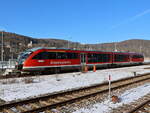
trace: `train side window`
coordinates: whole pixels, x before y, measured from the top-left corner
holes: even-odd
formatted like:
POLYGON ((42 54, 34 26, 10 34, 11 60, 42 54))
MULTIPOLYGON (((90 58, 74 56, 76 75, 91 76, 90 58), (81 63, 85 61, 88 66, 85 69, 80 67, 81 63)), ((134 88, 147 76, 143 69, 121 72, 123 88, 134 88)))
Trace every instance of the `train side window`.
POLYGON ((67 53, 67 58, 70 59, 78 59, 78 54, 76 53, 67 53))
POLYGON ((135 59, 139 58, 143 58, 143 56, 141 55, 133 55, 132 59, 133 58, 135 58, 135 59))
POLYGON ((99 55, 94 53, 90 54, 88 54, 88 62, 90 63, 94 63, 99 62, 99 55))
POLYGON ((100 61, 101 62, 109 62, 110 60, 110 54, 101 54, 100 61))
POLYGON ((56 59, 56 52, 48 52, 49 59, 56 59))
POLYGON ((78 58, 78 54, 76 53, 70 53, 58 52, 57 55, 57 59, 77 59, 78 58))
POLYGON ((67 54, 62 52, 57 52, 56 55, 57 59, 67 59, 67 54))
POLYGON ((33 59, 49 59, 49 55, 48 52, 41 52, 39 53, 32 58, 33 59))
POLYGON ((114 60, 115 62, 119 62, 128 61, 129 57, 129 55, 116 54, 115 55, 115 59, 114 60))
POLYGON ((32 58, 33 59, 77 59, 78 58, 78 54, 76 53, 72 53, 58 52, 41 52, 39 53, 32 58))
POLYGON ((144 58, 144 56, 143 55, 139 55, 139 58, 144 58))
POLYGON ((88 62, 91 63, 92 63, 92 54, 88 54, 87 57, 88 55, 88 62))
POLYGON ((110 54, 97 54, 93 53, 95 54, 88 54, 88 62, 91 63, 104 62, 109 62, 110 60, 110 54))
POLYGON ((92 57, 92 62, 94 63, 98 62, 98 58, 97 54, 93 54, 92 57))

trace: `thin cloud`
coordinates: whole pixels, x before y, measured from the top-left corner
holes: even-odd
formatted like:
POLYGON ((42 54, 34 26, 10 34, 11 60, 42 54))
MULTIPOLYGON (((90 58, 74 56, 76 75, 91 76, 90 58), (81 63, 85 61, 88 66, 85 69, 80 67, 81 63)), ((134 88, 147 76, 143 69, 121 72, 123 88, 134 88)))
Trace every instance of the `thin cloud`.
POLYGON ((144 12, 140 13, 135 16, 131 18, 130 17, 130 21, 133 21, 149 13, 150 13, 150 9, 146 10, 144 12))
POLYGON ((143 12, 136 15, 123 21, 120 23, 112 26, 111 29, 114 29, 124 24, 128 23, 132 21, 134 21, 139 18, 149 13, 150 13, 150 9, 148 9, 144 11, 143 12))

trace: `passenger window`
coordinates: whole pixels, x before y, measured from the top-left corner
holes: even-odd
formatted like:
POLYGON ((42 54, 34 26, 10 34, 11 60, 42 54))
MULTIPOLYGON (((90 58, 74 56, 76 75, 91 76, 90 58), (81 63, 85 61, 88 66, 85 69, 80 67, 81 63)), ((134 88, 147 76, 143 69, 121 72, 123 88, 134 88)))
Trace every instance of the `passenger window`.
POLYGON ((57 55, 57 59, 67 59, 67 54, 66 53, 58 52, 57 55))
POLYGON ((49 55, 49 59, 56 59, 56 52, 48 52, 49 55))
POLYGON ((77 59, 78 58, 78 54, 76 53, 66 53, 58 52, 57 55, 57 59, 77 59))
POLYGON ((76 53, 72 53, 58 52, 43 52, 39 53, 32 58, 33 59, 77 59, 78 58, 78 54, 76 53))
POLYGON ((49 55, 48 52, 41 52, 39 53, 32 58, 33 59, 49 59, 49 55))
POLYGON ((110 60, 110 54, 100 54, 90 53, 92 54, 88 54, 88 62, 90 63, 103 62, 109 62, 110 60))
POLYGON ((132 59, 133 58, 135 58, 135 59, 139 58, 143 58, 143 56, 141 55, 133 55, 132 59))
POLYGON ((78 54, 76 53, 67 53, 67 58, 70 59, 77 59, 78 58, 78 54))
POLYGON ((127 55, 115 54, 115 59, 113 59, 117 62, 119 62, 128 61, 129 57, 129 55, 127 55))

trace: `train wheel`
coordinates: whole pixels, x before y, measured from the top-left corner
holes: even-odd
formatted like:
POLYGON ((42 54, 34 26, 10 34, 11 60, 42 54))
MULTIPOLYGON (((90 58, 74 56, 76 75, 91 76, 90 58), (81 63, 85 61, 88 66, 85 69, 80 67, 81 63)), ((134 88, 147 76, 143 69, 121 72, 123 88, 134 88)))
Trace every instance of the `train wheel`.
POLYGON ((41 75, 41 72, 33 72, 32 74, 36 76, 37 75, 41 75))
POLYGON ((57 73, 55 74, 60 73, 61 69, 59 68, 55 68, 55 73, 57 73))

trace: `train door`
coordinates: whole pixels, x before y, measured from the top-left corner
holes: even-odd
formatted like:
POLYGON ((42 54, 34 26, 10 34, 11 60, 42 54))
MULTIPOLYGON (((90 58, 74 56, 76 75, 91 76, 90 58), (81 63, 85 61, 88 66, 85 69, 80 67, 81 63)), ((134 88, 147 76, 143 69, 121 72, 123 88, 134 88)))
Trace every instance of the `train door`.
POLYGON ((86 65, 86 54, 85 53, 81 53, 80 55, 80 59, 81 69, 83 71, 86 65))
POLYGON ((80 55, 80 59, 81 65, 86 65, 86 54, 85 53, 81 53, 80 55))

